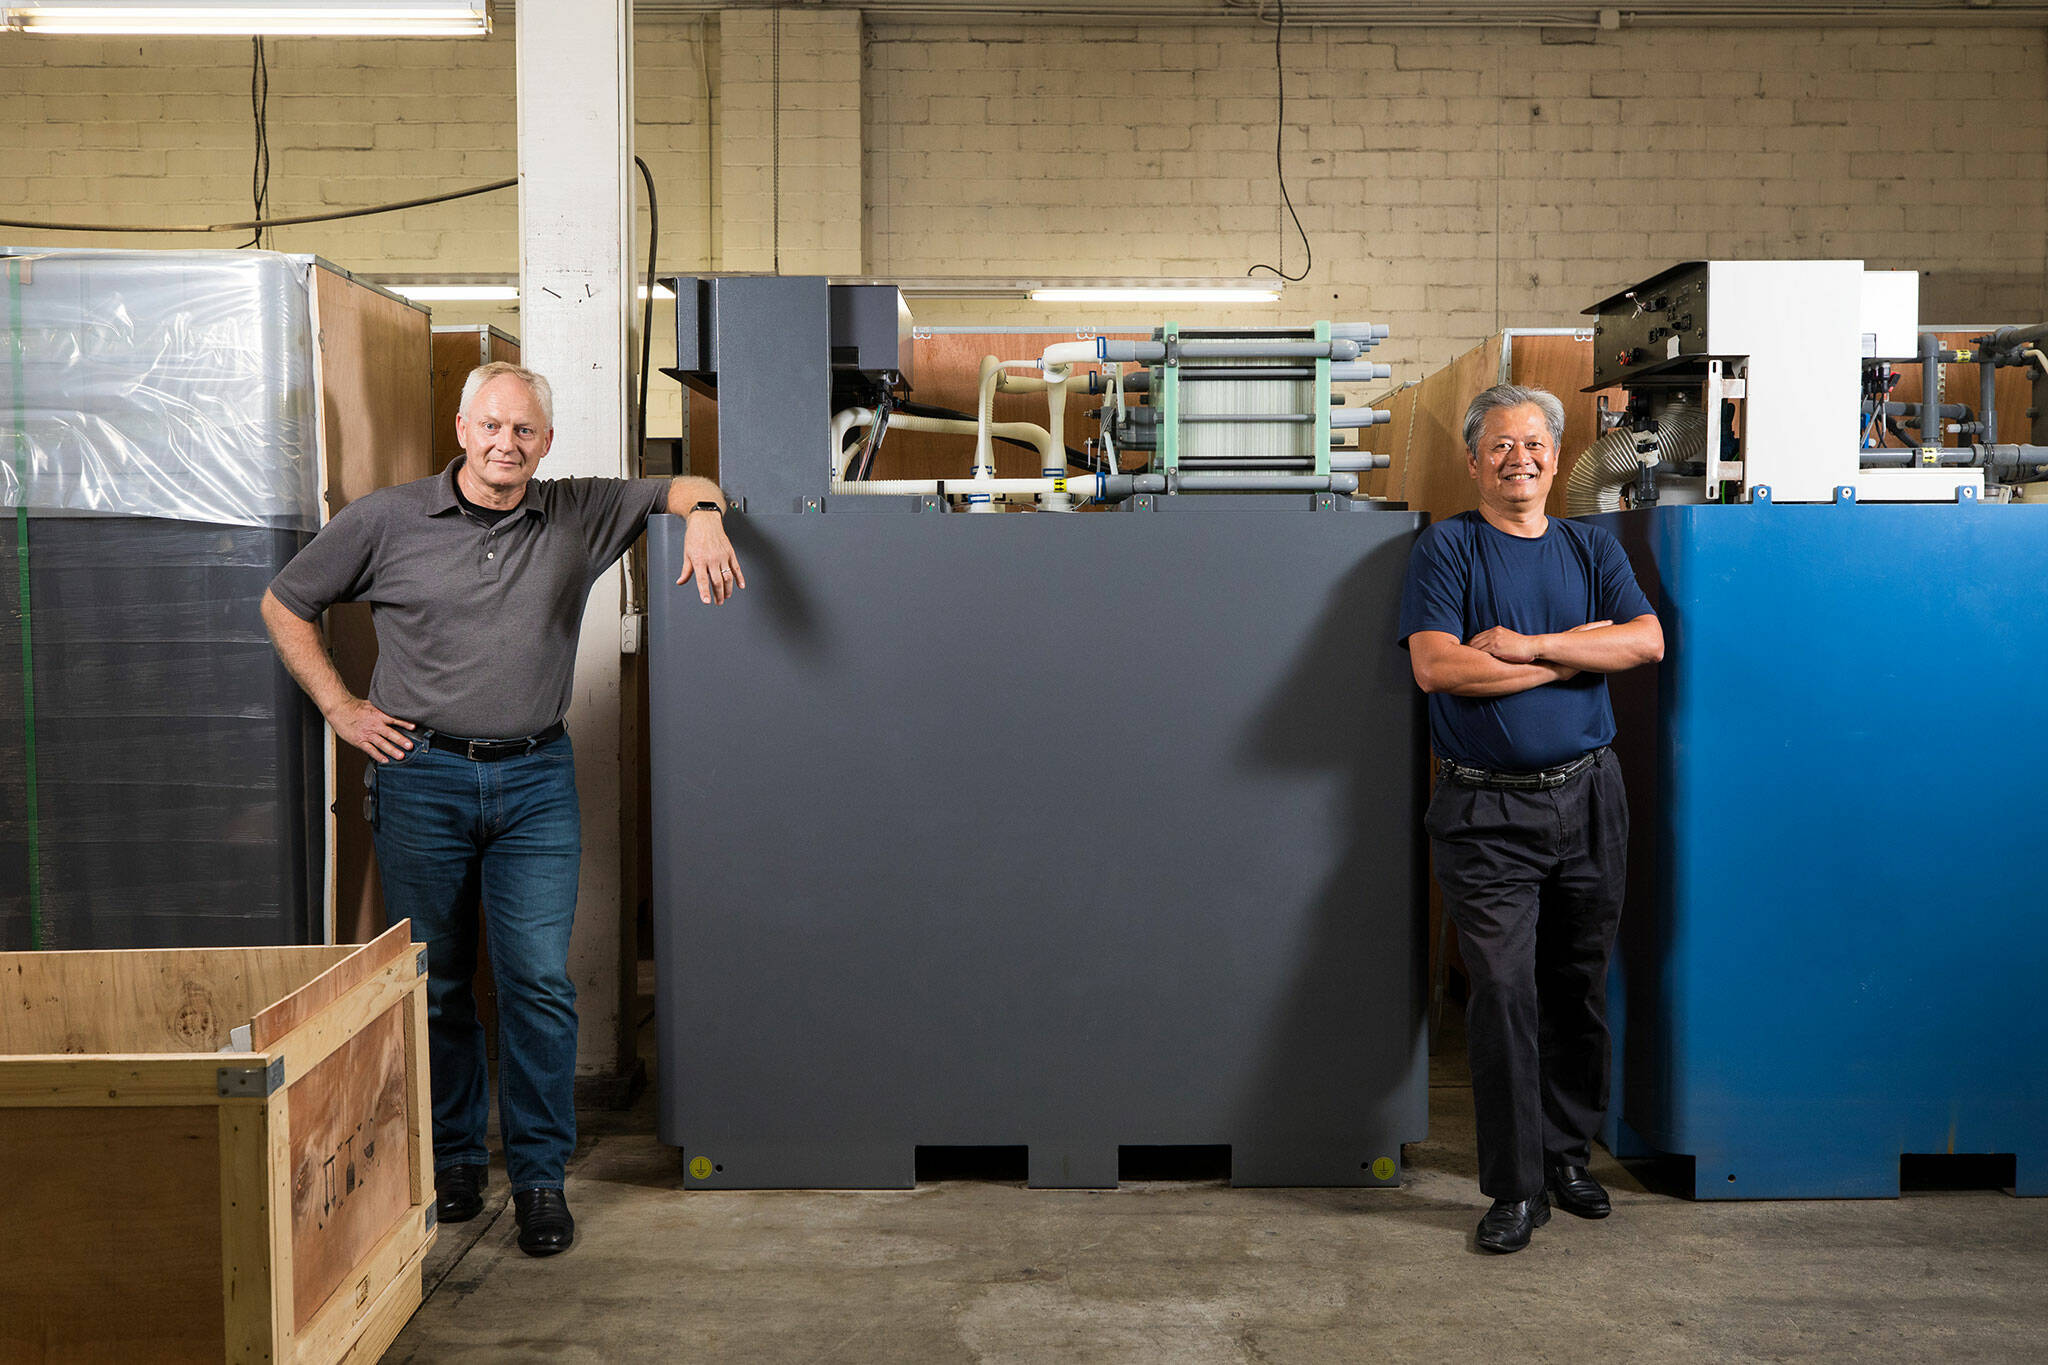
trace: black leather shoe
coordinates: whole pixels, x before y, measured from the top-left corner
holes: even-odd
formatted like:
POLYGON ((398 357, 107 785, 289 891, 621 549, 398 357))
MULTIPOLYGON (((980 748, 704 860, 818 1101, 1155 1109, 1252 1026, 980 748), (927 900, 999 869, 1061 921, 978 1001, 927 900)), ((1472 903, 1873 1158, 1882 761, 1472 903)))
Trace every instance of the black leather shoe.
POLYGON ((436 1171, 437 1222, 448 1224, 465 1222, 479 1215, 483 1205, 482 1191, 487 1182, 488 1168, 481 1165, 459 1165, 436 1171))
POLYGON ((1582 1219, 1605 1219, 1612 1211, 1608 1193, 1589 1173, 1585 1166, 1567 1165, 1552 1165, 1548 1170, 1547 1190, 1555 1206, 1582 1219))
POLYGON ((1534 1229, 1550 1221, 1550 1208, 1546 1194, 1540 1190, 1534 1197, 1519 1201, 1497 1200, 1479 1223, 1476 1240, 1479 1248, 1486 1251, 1504 1254, 1519 1251, 1529 1244, 1534 1229))
POLYGON ((514 1196, 515 1216, 519 1227, 518 1246, 531 1257, 552 1255, 568 1249, 574 1239, 574 1223, 562 1190, 541 1188, 515 1192, 514 1196))

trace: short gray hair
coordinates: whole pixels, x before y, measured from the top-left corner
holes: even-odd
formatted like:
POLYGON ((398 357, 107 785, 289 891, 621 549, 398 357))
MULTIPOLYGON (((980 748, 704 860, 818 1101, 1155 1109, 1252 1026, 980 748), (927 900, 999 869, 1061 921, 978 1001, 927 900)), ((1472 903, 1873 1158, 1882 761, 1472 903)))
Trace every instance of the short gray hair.
POLYGON ((1463 426, 1463 437, 1469 455, 1478 455, 1477 445, 1488 415, 1493 412, 1527 404, 1537 406, 1544 416, 1555 448, 1561 448, 1565 422, 1563 405, 1555 395, 1544 389, 1507 384, 1500 384, 1487 389, 1474 398, 1467 410, 1463 426))
POLYGON ((495 361, 475 367, 466 378, 461 392, 458 412, 466 418, 476 394, 486 384, 502 377, 516 378, 527 386, 541 409, 546 428, 551 430, 553 425, 553 407, 551 386, 546 378, 537 372, 509 362, 495 361))

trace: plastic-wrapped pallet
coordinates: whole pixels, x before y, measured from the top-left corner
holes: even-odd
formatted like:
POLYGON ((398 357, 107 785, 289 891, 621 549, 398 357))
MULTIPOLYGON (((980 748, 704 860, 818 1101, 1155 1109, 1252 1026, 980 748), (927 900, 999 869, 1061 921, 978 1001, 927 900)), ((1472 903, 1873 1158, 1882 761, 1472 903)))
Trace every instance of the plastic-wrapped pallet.
POLYGON ((258 615, 267 581, 319 529, 323 477, 316 276, 337 273, 312 258, 260 252, 13 251, 0 254, 0 528, 10 543, 0 558, 0 949, 229 946, 321 941, 327 929, 326 753, 320 719, 275 659, 258 615))

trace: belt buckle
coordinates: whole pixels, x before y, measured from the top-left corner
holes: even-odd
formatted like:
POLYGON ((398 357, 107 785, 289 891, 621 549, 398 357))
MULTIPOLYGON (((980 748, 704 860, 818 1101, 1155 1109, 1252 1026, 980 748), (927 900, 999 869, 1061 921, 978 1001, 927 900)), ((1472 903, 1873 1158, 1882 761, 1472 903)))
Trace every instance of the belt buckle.
POLYGON ((485 761, 478 751, 480 746, 487 745, 488 741, 472 740, 465 741, 466 757, 473 762, 485 761))

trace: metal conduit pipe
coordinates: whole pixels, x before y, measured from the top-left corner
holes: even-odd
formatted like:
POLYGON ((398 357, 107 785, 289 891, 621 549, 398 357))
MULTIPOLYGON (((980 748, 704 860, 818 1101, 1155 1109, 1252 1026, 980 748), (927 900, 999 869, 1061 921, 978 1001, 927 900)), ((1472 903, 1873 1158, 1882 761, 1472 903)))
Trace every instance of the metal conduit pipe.
POLYGON ((1996 367, 1990 363, 1984 363, 1979 365, 1980 373, 1980 394, 1979 415, 1982 443, 1988 445, 1996 445, 1998 437, 1998 417, 1996 407, 1996 367))

